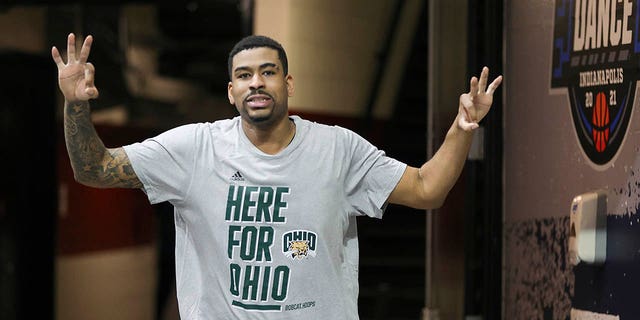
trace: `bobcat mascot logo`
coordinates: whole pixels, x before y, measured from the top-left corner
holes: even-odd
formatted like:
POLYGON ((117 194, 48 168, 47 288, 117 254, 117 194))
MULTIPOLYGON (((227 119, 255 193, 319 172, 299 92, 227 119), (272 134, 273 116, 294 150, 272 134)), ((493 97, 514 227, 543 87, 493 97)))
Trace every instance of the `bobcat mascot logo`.
POLYGON ((305 240, 303 241, 290 241, 288 246, 289 250, 285 252, 285 255, 290 257, 295 260, 296 259, 306 259, 309 254, 309 241, 305 240))
POLYGON ((316 241, 317 237, 315 233, 305 230, 297 230, 288 232, 283 235, 283 254, 287 257, 293 260, 301 260, 316 256, 316 241))

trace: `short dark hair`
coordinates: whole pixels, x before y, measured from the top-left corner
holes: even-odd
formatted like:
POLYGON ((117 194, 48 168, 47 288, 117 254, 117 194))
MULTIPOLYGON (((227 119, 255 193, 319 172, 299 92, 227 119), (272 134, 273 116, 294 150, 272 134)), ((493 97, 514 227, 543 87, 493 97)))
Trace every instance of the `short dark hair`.
POLYGON ((265 36, 257 35, 252 35, 244 38, 237 43, 232 49, 229 54, 228 59, 228 71, 230 79, 232 79, 232 61, 234 56, 238 53, 244 50, 263 47, 267 47, 275 50, 278 52, 278 56, 282 64, 284 73, 286 76, 288 73, 288 62, 285 50, 280 43, 273 39, 265 36))

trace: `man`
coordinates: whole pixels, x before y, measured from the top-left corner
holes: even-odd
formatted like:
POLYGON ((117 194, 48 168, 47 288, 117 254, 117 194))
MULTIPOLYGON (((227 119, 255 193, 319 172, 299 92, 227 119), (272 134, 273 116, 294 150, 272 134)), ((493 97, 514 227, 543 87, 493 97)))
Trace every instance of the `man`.
POLYGON ((64 113, 65 139, 76 180, 86 185, 100 187, 142 188, 152 203, 168 201, 175 206, 177 290, 181 319, 357 319, 358 273, 358 249, 355 217, 364 215, 381 218, 387 202, 419 208, 434 208, 440 206, 459 175, 468 152, 474 130, 491 106, 493 93, 502 81, 500 76, 487 86, 488 69, 484 68, 479 79, 472 77, 470 92, 460 96, 458 115, 438 152, 420 168, 411 167, 389 157, 353 132, 342 128, 316 124, 288 114, 288 98, 294 94, 294 78, 289 74, 286 55, 280 44, 268 37, 250 36, 240 41, 230 52, 228 98, 241 115, 232 119, 181 126, 146 141, 118 148, 106 149, 97 135, 90 120, 89 100, 99 97, 94 82, 95 68, 87 61, 93 39, 87 36, 76 58, 75 35, 69 34, 67 47, 68 57, 66 64, 56 48, 52 48, 52 56, 59 69, 59 86, 66 100, 64 113))

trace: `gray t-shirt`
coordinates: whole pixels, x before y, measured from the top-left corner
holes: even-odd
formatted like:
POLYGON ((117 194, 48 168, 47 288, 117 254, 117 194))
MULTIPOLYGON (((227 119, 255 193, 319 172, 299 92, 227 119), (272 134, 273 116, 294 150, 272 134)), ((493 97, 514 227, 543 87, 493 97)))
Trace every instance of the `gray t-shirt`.
POLYGON ((151 203, 170 201, 175 207, 177 293, 181 319, 357 319, 358 273, 358 251, 356 217, 364 215, 381 218, 387 198, 402 176, 406 165, 389 157, 352 131, 340 127, 323 125, 292 116, 297 131, 290 145, 276 155, 265 154, 255 147, 242 131, 240 118, 182 126, 168 131, 154 138, 124 147, 151 203))

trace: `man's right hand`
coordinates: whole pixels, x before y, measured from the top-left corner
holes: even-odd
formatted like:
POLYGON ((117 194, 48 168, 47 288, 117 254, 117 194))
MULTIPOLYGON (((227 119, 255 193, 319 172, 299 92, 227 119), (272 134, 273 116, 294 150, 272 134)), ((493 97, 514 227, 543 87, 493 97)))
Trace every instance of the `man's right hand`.
POLYGON ((93 39, 91 35, 87 36, 81 48, 79 57, 76 56, 76 49, 75 36, 72 32, 68 37, 67 42, 67 63, 64 62, 57 48, 54 46, 51 51, 53 59, 57 66, 58 70, 58 80, 60 89, 68 103, 73 104, 84 102, 98 97, 98 90, 94 84, 95 69, 93 65, 87 62, 93 39))

